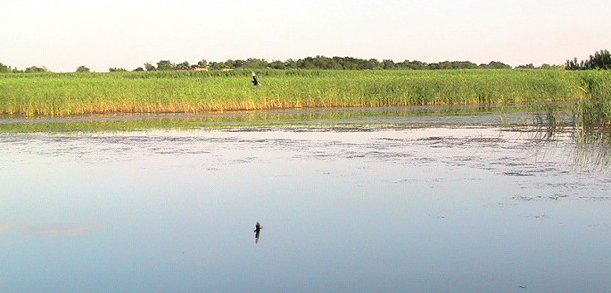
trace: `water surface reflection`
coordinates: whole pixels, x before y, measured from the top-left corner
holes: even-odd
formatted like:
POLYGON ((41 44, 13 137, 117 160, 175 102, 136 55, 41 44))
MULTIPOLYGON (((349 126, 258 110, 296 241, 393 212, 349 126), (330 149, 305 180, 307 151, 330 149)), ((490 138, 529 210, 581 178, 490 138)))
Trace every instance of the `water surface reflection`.
POLYGON ((505 130, 495 127, 431 127, 417 128, 377 127, 268 127, 253 129, 127 132, 83 134, 0 134, 0 285, 7 292, 441 292, 513 292, 523 290, 538 292, 602 292, 611 288, 611 254, 606 245, 611 242, 611 179, 605 170, 579 167, 574 155, 575 145, 569 133, 558 133, 552 141, 543 142, 528 131, 505 130), (257 245, 253 240, 253 224, 259 221, 265 228, 257 245))

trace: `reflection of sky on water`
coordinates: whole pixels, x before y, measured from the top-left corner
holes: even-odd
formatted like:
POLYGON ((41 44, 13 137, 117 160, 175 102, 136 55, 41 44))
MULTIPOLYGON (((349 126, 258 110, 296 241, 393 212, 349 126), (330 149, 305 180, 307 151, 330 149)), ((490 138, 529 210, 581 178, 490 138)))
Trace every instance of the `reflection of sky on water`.
POLYGON ((11 292, 311 292, 315 291, 352 292, 465 292, 518 291, 522 285, 533 291, 601 292, 611 287, 611 252, 607 249, 611 239, 611 204, 609 176, 605 173, 573 168, 569 140, 543 144, 532 141, 530 134, 479 128, 465 129, 431 128, 406 130, 377 130, 364 132, 283 130, 260 132, 212 131, 127 133, 83 135, 0 135, 0 286, 11 292), (256 221, 263 223, 260 243, 255 246, 253 228, 256 221))

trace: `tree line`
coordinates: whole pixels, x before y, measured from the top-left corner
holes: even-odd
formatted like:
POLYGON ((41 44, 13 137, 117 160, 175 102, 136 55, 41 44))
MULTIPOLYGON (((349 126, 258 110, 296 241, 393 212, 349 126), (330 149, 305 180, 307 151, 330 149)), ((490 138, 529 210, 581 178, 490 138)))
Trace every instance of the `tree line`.
POLYGON ((589 59, 585 60, 578 61, 576 57, 571 60, 567 60, 564 67, 568 70, 579 70, 600 69, 604 70, 611 69, 611 53, 607 50, 600 50, 589 56, 589 59))
MULTIPOLYGON (((512 68, 511 66, 500 62, 494 61, 487 64, 477 64, 467 61, 447 61, 435 63, 427 63, 414 60, 415 61, 406 60, 402 62, 394 62, 393 60, 387 59, 380 61, 376 59, 362 59, 350 57, 332 57, 318 56, 299 59, 289 59, 285 61, 274 60, 270 62, 264 59, 254 58, 249 58, 245 60, 230 60, 219 62, 209 62, 205 59, 192 64, 186 61, 181 63, 174 63, 168 60, 162 60, 154 64, 148 62, 144 64, 144 68, 140 67, 133 71, 156 71, 189 70, 204 69, 208 70, 259 69, 304 69, 335 70, 372 70, 395 69, 429 70, 440 69, 465 69, 488 68, 498 69, 505 68, 512 68)), ((110 68, 110 71, 121 71, 125 69, 110 68)))
MULTIPOLYGON (((495 61, 485 64, 478 64, 467 61, 446 61, 434 63, 428 63, 415 60, 407 60, 400 62, 396 62, 387 58, 379 62, 377 59, 362 59, 350 57, 333 57, 317 56, 298 59, 289 59, 285 61, 274 60, 270 62, 264 59, 254 58, 249 58, 245 60, 238 59, 236 60, 231 59, 219 62, 214 61, 210 62, 204 59, 192 64, 187 61, 179 63, 175 63, 169 60, 161 60, 155 63, 149 62, 144 63, 142 67, 138 67, 130 71, 178 71, 203 70, 223 70, 246 69, 254 70, 267 69, 304 69, 335 70, 389 70, 394 69, 423 70, 456 69, 508 69, 513 68, 509 65, 501 62, 495 61)), ((24 72, 28 73, 33 72, 48 72, 48 68, 34 66, 21 70, 0 63, 0 73, 9 72, 24 72)), ((92 71, 85 65, 77 67, 76 72, 88 72, 92 71)), ((121 67, 110 67, 108 71, 113 72, 129 71, 121 67)), ((531 65, 518 66, 517 68, 536 68, 531 65)))
MULTIPOLYGON (((179 71, 202 70, 223 70, 246 69, 254 70, 267 69, 293 69, 346 70, 427 70, 458 69, 512 69, 510 65, 497 61, 492 61, 488 63, 478 64, 468 61, 447 61, 430 63, 414 60, 407 60, 400 62, 396 62, 390 59, 384 59, 380 61, 376 59, 363 59, 351 57, 327 57, 319 56, 296 59, 290 59, 283 61, 277 60, 269 61, 264 59, 256 58, 229 60, 218 62, 214 61, 210 62, 204 59, 192 64, 187 61, 176 63, 169 60, 161 60, 155 63, 148 62, 130 71, 179 71)), ((599 50, 587 60, 578 61, 577 58, 567 60, 564 66, 544 64, 538 68, 532 64, 518 65, 515 69, 543 69, 564 68, 570 70, 601 69, 611 69, 611 57, 608 50, 599 50)), ((0 63, 0 73, 12 72, 17 73, 22 72, 29 73, 50 71, 45 67, 32 66, 22 70, 0 63)), ((110 67, 109 72, 129 71, 127 69, 120 67, 110 67)), ((76 72, 91 72, 85 65, 77 67, 76 72)))
POLYGON ((49 70, 45 67, 41 67, 33 66, 29 67, 24 70, 21 70, 15 67, 13 67, 6 65, 1 62, 0 63, 0 73, 29 73, 44 72, 48 72, 49 70))

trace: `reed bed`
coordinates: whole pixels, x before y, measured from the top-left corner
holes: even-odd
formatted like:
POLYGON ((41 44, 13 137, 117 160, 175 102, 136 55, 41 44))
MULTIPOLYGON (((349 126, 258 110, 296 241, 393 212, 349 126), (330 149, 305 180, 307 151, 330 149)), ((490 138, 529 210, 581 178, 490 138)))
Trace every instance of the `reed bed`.
POLYGON ((254 88, 250 83, 250 71, 210 72, 144 72, 0 74, 0 113, 33 116, 66 116, 79 114, 142 113, 191 113, 314 107, 365 107, 427 105, 495 104, 565 101, 581 101, 580 107, 601 107, 607 114, 602 119, 610 119, 609 91, 611 82, 611 74, 604 72, 582 72, 551 70, 455 70, 423 71, 396 70, 374 71, 267 70, 259 73, 263 86, 254 88))
POLYGON ((609 135, 611 134, 611 80, 610 76, 607 72, 595 71, 582 73, 583 84, 580 89, 586 94, 582 97, 574 110, 578 129, 585 130, 593 130, 605 132, 609 135))

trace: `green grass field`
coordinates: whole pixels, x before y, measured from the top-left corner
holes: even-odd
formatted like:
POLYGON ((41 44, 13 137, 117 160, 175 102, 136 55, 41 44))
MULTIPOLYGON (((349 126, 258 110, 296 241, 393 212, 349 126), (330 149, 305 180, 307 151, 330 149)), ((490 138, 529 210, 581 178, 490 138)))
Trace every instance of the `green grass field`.
POLYGON ((426 105, 541 103, 556 101, 580 101, 574 112, 586 118, 609 122, 611 110, 611 73, 599 71, 530 70, 454 70, 420 71, 401 70, 371 71, 268 70, 260 72, 262 87, 253 87, 250 82, 250 71, 174 72, 53 73, 27 74, 0 74, 0 113, 30 116, 65 116, 78 114, 141 113, 199 113, 203 112, 314 107, 364 107, 426 105))

